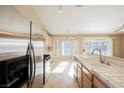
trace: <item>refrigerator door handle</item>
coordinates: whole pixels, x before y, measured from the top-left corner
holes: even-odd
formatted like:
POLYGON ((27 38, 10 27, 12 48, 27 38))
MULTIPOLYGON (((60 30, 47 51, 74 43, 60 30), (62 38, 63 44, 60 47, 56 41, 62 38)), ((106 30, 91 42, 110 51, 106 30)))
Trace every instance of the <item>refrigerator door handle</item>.
POLYGON ((31 40, 32 41, 31 35, 32 37, 32 21, 30 21, 30 41, 28 45, 27 55, 29 52, 29 65, 28 63, 29 67, 29 70, 28 68, 29 73, 28 80, 28 84, 27 84, 29 88, 32 87, 33 82, 35 77, 36 67, 35 55, 33 47, 31 40))
POLYGON ((32 43, 31 45, 31 49, 33 54, 32 57, 32 72, 31 83, 31 87, 32 85, 35 77, 36 71, 36 64, 35 55, 32 43))
POLYGON ((31 86, 32 79, 33 75, 32 77, 33 73, 33 64, 32 60, 33 62, 32 56, 31 52, 32 54, 31 50, 32 52, 31 46, 32 45, 28 44, 28 48, 26 54, 29 55, 28 70, 28 78, 27 87, 30 88, 31 86))
MULTIPOLYGON (((30 55, 30 80, 29 81, 30 83, 29 88, 31 88, 32 84, 33 71, 33 63, 32 54, 31 53, 30 55)), ((30 53, 33 51, 31 50, 30 50, 30 53)))

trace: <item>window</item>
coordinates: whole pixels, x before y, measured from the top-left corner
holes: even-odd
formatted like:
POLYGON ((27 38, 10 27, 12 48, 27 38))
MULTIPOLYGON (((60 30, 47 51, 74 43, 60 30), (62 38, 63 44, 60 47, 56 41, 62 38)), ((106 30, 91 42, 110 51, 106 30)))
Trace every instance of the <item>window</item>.
MULTIPOLYGON (((106 39, 102 38, 104 39, 85 39, 84 42, 84 48, 86 53, 91 53, 94 48, 96 48, 101 49, 102 55, 111 56, 112 56, 112 40, 110 39, 106 39)), ((95 53, 97 54, 97 50, 95 53)))
POLYGON ((54 44, 55 46, 55 55, 58 56, 61 54, 61 48, 62 50, 61 44, 61 40, 55 40, 54 44))
POLYGON ((77 53, 76 48, 77 50, 77 40, 55 40, 54 45, 55 43, 55 55, 58 56, 65 55, 63 56, 68 56, 73 55, 77 53))
POLYGON ((71 40, 63 40, 62 43, 62 55, 72 55, 73 53, 73 47, 74 43, 73 45, 74 42, 71 40))

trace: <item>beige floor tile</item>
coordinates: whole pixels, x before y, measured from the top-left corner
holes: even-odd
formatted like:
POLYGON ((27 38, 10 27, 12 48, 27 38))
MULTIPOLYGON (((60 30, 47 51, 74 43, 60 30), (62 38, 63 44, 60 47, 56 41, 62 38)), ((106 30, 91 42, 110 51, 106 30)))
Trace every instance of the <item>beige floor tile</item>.
POLYGON ((51 71, 51 73, 48 80, 44 86, 44 88, 78 88, 78 84, 76 82, 74 78, 73 71, 74 73, 73 68, 73 62, 61 61, 60 62, 56 62, 52 64, 51 71), (71 77, 70 74, 70 69, 71 71, 71 77))

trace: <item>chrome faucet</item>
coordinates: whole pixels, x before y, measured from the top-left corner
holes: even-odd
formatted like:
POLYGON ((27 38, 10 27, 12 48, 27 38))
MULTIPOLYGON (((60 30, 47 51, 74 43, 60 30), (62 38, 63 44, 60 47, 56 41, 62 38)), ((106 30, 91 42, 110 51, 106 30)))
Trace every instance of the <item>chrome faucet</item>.
POLYGON ((92 55, 93 55, 95 50, 99 51, 100 57, 100 62, 104 64, 105 63, 103 59, 102 58, 101 50, 97 48, 93 49, 93 50, 91 54, 92 55))

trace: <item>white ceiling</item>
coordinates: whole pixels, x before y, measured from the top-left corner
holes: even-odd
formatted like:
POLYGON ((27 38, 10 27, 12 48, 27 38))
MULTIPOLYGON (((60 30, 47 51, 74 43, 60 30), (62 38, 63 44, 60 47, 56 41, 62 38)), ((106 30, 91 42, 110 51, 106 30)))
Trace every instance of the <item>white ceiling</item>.
POLYGON ((69 34, 109 34, 113 33, 114 30, 116 30, 115 28, 123 25, 124 23, 124 6, 111 6, 99 5, 90 6, 92 5, 86 6, 88 5, 82 7, 78 7, 70 5, 66 5, 62 6, 62 13, 59 13, 58 10, 59 6, 53 5, 43 5, 39 6, 32 6, 34 10, 35 10, 41 21, 47 28, 49 32, 49 33, 54 34, 66 34, 66 32, 69 34))

